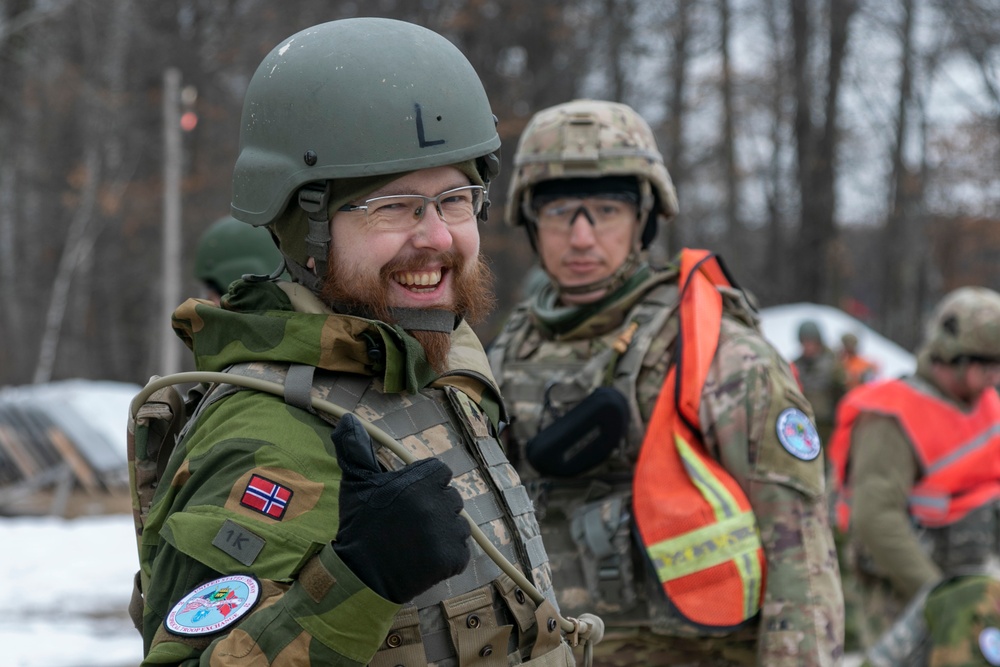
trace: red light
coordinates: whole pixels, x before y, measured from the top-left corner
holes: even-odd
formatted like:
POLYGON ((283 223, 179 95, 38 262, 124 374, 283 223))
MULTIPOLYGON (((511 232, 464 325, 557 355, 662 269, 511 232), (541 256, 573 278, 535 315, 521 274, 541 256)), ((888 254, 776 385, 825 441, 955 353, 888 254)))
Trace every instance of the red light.
POLYGON ((198 117, 196 113, 192 111, 188 111, 183 113, 180 119, 180 126, 183 131, 188 132, 193 130, 196 126, 198 122, 198 117))

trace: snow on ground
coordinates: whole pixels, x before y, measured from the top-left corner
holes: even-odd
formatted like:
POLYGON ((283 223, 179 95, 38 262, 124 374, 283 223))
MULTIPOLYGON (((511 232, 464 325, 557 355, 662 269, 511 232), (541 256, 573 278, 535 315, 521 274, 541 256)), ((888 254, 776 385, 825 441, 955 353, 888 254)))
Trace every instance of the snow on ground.
MULTIPOLYGON (((0 589, 6 593, 0 599, 0 644, 3 648, 2 665, 12 667, 135 667, 141 662, 142 643, 127 614, 133 575, 138 565, 130 514, 68 520, 49 518, 0 518, 0 589)), ((848 655, 843 667, 855 667, 860 664, 860 657, 848 655)))
POLYGON ((137 555, 130 514, 65 520, 56 518, 0 518, 0 588, 0 644, 3 648, 3 664, 12 667, 135 667, 142 659, 142 643, 127 614, 133 576, 137 568, 137 555))

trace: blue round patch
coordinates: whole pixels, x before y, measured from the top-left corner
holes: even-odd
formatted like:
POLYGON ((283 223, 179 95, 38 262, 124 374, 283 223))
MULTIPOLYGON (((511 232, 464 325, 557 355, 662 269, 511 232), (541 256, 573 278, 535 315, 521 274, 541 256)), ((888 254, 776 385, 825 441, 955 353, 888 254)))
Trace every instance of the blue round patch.
POLYGON ((171 633, 184 636, 203 635, 217 632, 231 625, 250 611, 260 597, 260 585, 255 577, 242 575, 230 575, 213 580, 200 586, 181 599, 169 612, 164 622, 165 628, 171 633))
POLYGON ((821 441, 815 426, 805 413, 796 408, 787 408, 778 415, 776 427, 778 440, 786 450, 795 457, 805 461, 811 461, 818 457, 821 451, 821 441))
POLYGON ((1000 666, 1000 629, 991 626, 983 629, 980 633, 978 639, 980 649, 988 664, 995 666, 1000 666))

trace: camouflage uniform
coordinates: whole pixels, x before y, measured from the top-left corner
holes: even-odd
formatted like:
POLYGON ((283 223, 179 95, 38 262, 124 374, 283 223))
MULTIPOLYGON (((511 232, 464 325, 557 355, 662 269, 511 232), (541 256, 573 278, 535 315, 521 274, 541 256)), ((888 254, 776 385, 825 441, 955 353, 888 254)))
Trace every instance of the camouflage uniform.
POLYGON ((1000 664, 1000 580, 984 572, 951 577, 923 590, 907 605, 906 610, 886 633, 866 653, 864 667, 983 667, 1000 664))
POLYGON ((837 403, 844 393, 845 375, 836 353, 823 343, 817 325, 811 321, 806 321, 800 327, 800 337, 809 336, 818 342, 821 347, 818 354, 807 356, 803 354, 793 361, 804 396, 813 408, 817 429, 823 442, 827 442, 833 428, 837 403))
MULTIPOLYGON (((451 248, 464 262, 479 262, 477 217, 485 221, 487 187, 499 168, 497 123, 478 75, 460 51, 444 37, 418 25, 384 18, 353 18, 315 25, 287 38, 264 58, 247 87, 240 130, 240 152, 233 170, 232 215, 242 223, 269 229, 293 283, 266 278, 235 281, 220 307, 191 299, 174 312, 174 328, 194 353, 196 368, 280 382, 282 397, 221 382, 202 398, 166 466, 139 537, 145 664, 280 665, 529 665, 565 667, 573 662, 551 592, 549 566, 529 497, 504 455, 496 434, 504 414, 482 347, 464 319, 464 308, 444 254, 451 248), (422 300, 389 293, 385 316, 376 316, 377 288, 362 287, 344 304, 324 291, 338 282, 329 264, 345 258, 332 239, 363 233, 365 240, 388 241, 386 253, 364 253, 384 268, 421 248, 438 265, 439 298, 422 300), (426 220, 427 205, 412 209, 401 230, 374 223, 362 200, 391 183, 467 185, 482 195, 470 200, 469 216, 445 222, 439 201, 436 219, 426 220), (312 408, 310 397, 324 399, 374 424, 419 459, 437 458, 404 466, 392 453, 376 450, 385 472, 369 459, 363 469, 343 458, 345 438, 331 435, 331 422, 312 408), (458 501, 492 545, 542 593, 521 590, 476 544, 468 543, 458 501), (431 516, 418 542, 401 555, 373 522, 407 519, 431 516), (224 575, 261 594, 255 606, 232 609, 229 589, 201 595, 203 583, 224 575), (417 338, 420 331, 451 337, 446 358, 433 360, 417 338), (396 504, 413 488, 424 494, 425 512, 396 504), (205 604, 217 601, 229 625, 201 613, 205 604), (415 469, 441 472, 418 481, 405 477, 415 469), (164 623, 190 612, 190 625, 164 623), (430 248, 425 231, 432 223, 436 232, 430 248)), ((351 442, 367 450, 350 418, 351 442)), ((367 279, 391 284, 371 266, 367 279)))
MULTIPOLYGON (((524 462, 524 443, 551 419, 539 399, 548 383, 550 396, 563 384, 580 384, 576 373, 614 344, 649 297, 666 300, 655 307, 668 314, 676 297, 676 271, 656 272, 639 271, 640 280, 565 331, 543 318, 553 299, 552 290, 542 291, 537 301, 523 304, 488 353, 512 415, 510 451, 535 498, 561 608, 568 613, 595 605, 608 627, 605 640, 594 649, 600 664, 835 665, 841 654, 842 623, 838 572, 827 516, 821 459, 805 464, 783 450, 767 417, 778 406, 809 408, 796 389, 786 364, 760 335, 752 312, 738 291, 729 291, 718 351, 703 392, 702 419, 706 446, 746 490, 757 516, 768 563, 767 591, 761 616, 752 626, 728 635, 710 638, 673 616, 635 541, 629 510, 631 472, 638 455, 641 438, 670 364, 677 323, 670 317, 659 328, 631 341, 641 353, 636 377, 622 379, 631 381, 641 420, 628 440, 599 468, 570 479, 542 479, 524 462), (574 521, 597 509, 614 528, 609 538, 616 548, 611 569, 574 532, 574 521)), ((601 364, 595 377, 581 378, 591 385, 600 383, 606 369, 601 364)))
MULTIPOLYGON (((843 656, 843 609, 835 551, 829 523, 822 457, 805 462, 785 450, 778 440, 776 414, 792 407, 811 417, 811 409, 799 391, 788 365, 760 334, 756 312, 741 290, 720 286, 724 307, 717 349, 702 390, 699 416, 704 446, 744 490, 757 520, 766 563, 766 585, 761 611, 739 629, 713 630, 686 622, 671 605, 639 541, 631 506, 634 470, 652 412, 677 350, 678 268, 652 269, 643 254, 656 234, 677 212, 676 194, 648 124, 627 105, 579 99, 538 112, 520 137, 506 211, 508 225, 524 227, 551 282, 515 309, 487 354, 513 421, 507 430, 508 452, 531 491, 553 568, 553 585, 565 613, 593 606, 607 624, 605 639, 595 647, 595 665, 836 665, 843 656), (621 196, 636 202, 631 249, 626 259, 586 285, 559 284, 547 260, 538 219, 544 200, 570 202, 590 196, 597 202, 621 196), (543 475, 528 461, 527 443, 552 424, 559 425, 573 408, 609 386, 625 397, 629 418, 625 434, 601 463, 568 476, 563 469, 543 475)), ((571 231, 581 224, 582 202, 565 208, 581 207, 569 221, 571 231)), ((585 220, 597 228, 588 210, 585 220)))
MULTIPOLYGON (((339 467, 329 436, 331 425, 315 413, 288 404, 279 397, 225 386, 209 395, 171 459, 149 515, 143 535, 141 565, 145 585, 144 664, 191 664, 211 658, 212 664, 275 664, 289 659, 301 664, 365 664, 375 654, 374 664, 500 665, 527 660, 536 643, 542 653, 560 646, 559 631, 552 632, 553 606, 535 604, 477 547, 467 571, 436 586, 402 608, 368 590, 340 560, 330 545, 338 530, 339 467), (205 639, 175 636, 165 629, 162 621, 173 604, 200 583, 228 573, 251 573, 262 581, 263 602, 230 633, 205 639), (257 474, 293 492, 281 517, 274 518, 241 502, 250 478, 257 474), (243 538, 243 549, 233 547, 233 530, 243 538)), ((464 361, 441 376, 431 372, 404 332, 381 323, 333 313, 307 291, 294 289, 296 307, 275 283, 236 283, 223 310, 200 300, 189 300, 174 313, 175 328, 192 350, 199 370, 221 370, 281 381, 291 363, 317 367, 312 394, 336 402, 385 429, 418 456, 437 455, 450 465, 467 508, 501 552, 530 572, 540 589, 551 597, 549 567, 528 497, 494 437, 500 404, 479 343, 466 324, 455 331, 453 356, 464 361)), ((382 449, 378 455, 389 468, 402 463, 382 449)), ((552 664, 565 665, 565 653, 552 652, 552 664)))
MULTIPOLYGON (((941 579, 995 562, 1000 552, 1000 500, 994 498, 947 525, 925 526, 910 511, 911 491, 926 473, 915 446, 900 422, 894 416, 862 410, 849 433, 847 484, 850 492, 851 567, 861 587, 865 615, 863 632, 868 641, 879 637, 877 653, 894 654, 884 647, 907 642, 899 641, 914 627, 904 620, 924 611, 920 599, 941 579), (904 619, 894 630, 890 626, 900 618, 904 619)), ((1000 294, 980 294, 977 289, 965 288, 946 297, 931 320, 914 375, 900 380, 913 389, 965 413, 979 397, 960 399, 939 385, 933 369, 942 363, 956 369, 967 368, 970 359, 995 359, 1000 353, 1000 294)), ((968 443, 955 442, 955 448, 965 451, 976 449, 968 443)), ((989 440, 989 432, 977 440, 982 447, 989 440)), ((983 664, 987 663, 959 663, 943 662, 939 664, 983 664)), ((904 660, 895 664, 912 664, 904 660)))

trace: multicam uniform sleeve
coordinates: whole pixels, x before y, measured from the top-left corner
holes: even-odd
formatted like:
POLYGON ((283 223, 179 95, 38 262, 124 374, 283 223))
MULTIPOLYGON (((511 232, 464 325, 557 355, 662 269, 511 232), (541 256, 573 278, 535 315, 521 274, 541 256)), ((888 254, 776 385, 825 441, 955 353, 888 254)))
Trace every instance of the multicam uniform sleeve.
POLYGON ((143 539, 143 564, 150 576, 145 593, 143 665, 263 665, 366 665, 384 640, 399 607, 368 589, 337 556, 330 543, 337 531, 340 471, 329 435, 331 427, 309 413, 285 405, 281 399, 248 392, 240 392, 210 407, 182 446, 184 456, 173 456, 164 479, 171 484, 157 495, 143 539), (167 629, 165 621, 180 600, 191 600, 192 591, 221 576, 250 574, 259 584, 260 597, 255 604, 230 613, 242 616, 209 634, 167 629))
POLYGON ((767 563, 767 583, 761 614, 757 664, 773 667, 816 667, 837 664, 843 654, 844 616, 842 591, 824 484, 824 458, 814 442, 783 445, 776 428, 780 417, 799 419, 811 418, 811 408, 802 397, 786 363, 758 333, 724 317, 718 350, 703 390, 701 418, 706 446, 745 490, 757 519, 767 563))

